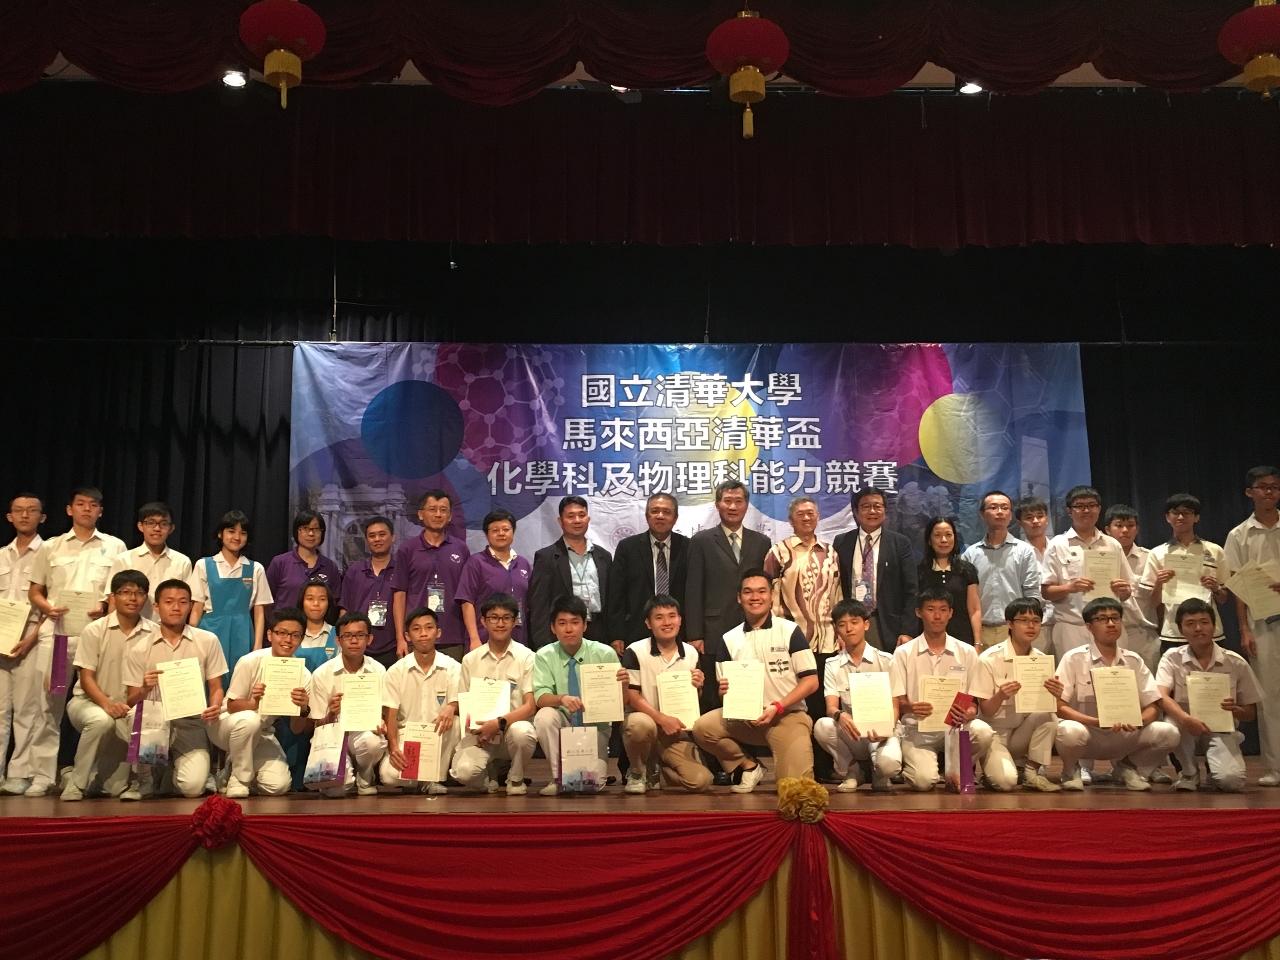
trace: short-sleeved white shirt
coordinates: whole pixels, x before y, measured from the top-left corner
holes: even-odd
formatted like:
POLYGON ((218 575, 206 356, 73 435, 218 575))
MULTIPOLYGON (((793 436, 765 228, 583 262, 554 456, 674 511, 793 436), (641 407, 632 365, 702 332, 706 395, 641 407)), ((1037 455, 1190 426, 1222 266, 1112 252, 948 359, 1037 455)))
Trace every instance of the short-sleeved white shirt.
POLYGON ((472 678, 511 682, 511 710, 519 708, 533 691, 533 668, 535 660, 535 653, 522 643, 512 640, 500 659, 495 657, 486 642, 463 656, 460 666, 459 691, 469 690, 472 678))
MULTIPOLYGON (((1149 617, 1154 619, 1156 611, 1152 602, 1157 572, 1165 568, 1167 557, 1171 555, 1197 557, 1201 559, 1201 575, 1213 575, 1221 584, 1226 578, 1224 553, 1223 548, 1209 541, 1196 540, 1185 546, 1173 541, 1157 545, 1149 551, 1137 586, 1137 591, 1149 617)), ((1177 606, 1165 603, 1164 617, 1160 627, 1160 637, 1166 640, 1181 641, 1183 637, 1175 620, 1177 606)), ((1214 640, 1224 639, 1221 618, 1215 618, 1217 633, 1214 640)))
POLYGON ((1105 662, 1095 643, 1091 640, 1088 644, 1074 648, 1066 653, 1058 666, 1056 676, 1062 681, 1064 688, 1061 700, 1077 711, 1088 716, 1098 716, 1091 671, 1095 667, 1115 666, 1135 670, 1140 706, 1144 708, 1161 700, 1154 679, 1140 655, 1129 649, 1118 647, 1116 657, 1110 665, 1105 662))
MULTIPOLYGON (((1085 550, 1109 550, 1113 559, 1113 571, 1110 580, 1123 579, 1133 582, 1136 578, 1125 559, 1123 549, 1117 540, 1095 529, 1095 536, 1089 541, 1083 540, 1072 530, 1052 537, 1046 549, 1047 574, 1044 580, 1044 585, 1061 585, 1084 576, 1084 561, 1083 554, 1085 550)), ((1083 624, 1082 614, 1085 604, 1085 593, 1069 593, 1066 598, 1055 601, 1055 617, 1061 623, 1083 624)))
MULTIPOLYGON (((979 669, 978 659, 974 647, 947 634, 942 652, 935 654, 931 652, 923 634, 895 649, 891 680, 892 694, 896 697, 906 697, 909 702, 919 702, 919 678, 926 676, 951 677, 961 679, 961 692, 972 693, 979 669)), ((902 716, 901 722, 907 727, 915 727, 918 719, 908 712, 902 716)))
MULTIPOLYGON (((800 678, 817 675, 816 659, 807 640, 796 624, 784 618, 769 616, 758 629, 748 629, 746 624, 740 624, 724 634, 723 641, 733 661, 759 661, 765 663, 765 703, 771 703, 783 700, 794 691, 800 678)), ((799 700, 790 706, 787 712, 800 712, 806 709, 805 701, 799 700)))
MULTIPOLYGON (((81 634, 74 661, 75 668, 94 670, 96 683, 106 696, 117 701, 123 701, 126 695, 126 687, 123 677, 125 657, 130 647, 138 640, 158 636, 160 626, 144 617, 127 634, 113 611, 106 616, 90 623, 81 634)), ((78 674, 72 695, 88 699, 78 674)))
MULTIPOLYGON (((232 674, 224 700, 224 707, 231 700, 243 700, 251 697, 253 686, 261 680, 262 666, 265 661, 275 655, 269 645, 244 654, 237 662, 232 674)), ((308 690, 311 676, 304 665, 302 672, 301 688, 308 690)), ((275 716, 261 714, 264 727, 274 723, 275 716)))
MULTIPOLYGON (((971 693, 980 700, 990 699, 1002 685, 1016 680, 1013 659, 1017 654, 1011 642, 1006 640, 987 649, 979 656, 979 669, 971 693)), ((1015 730, 1029 714, 1016 711, 1013 697, 1004 701, 995 716, 983 719, 996 730, 1015 730)), ((1045 658, 1048 665, 1052 665, 1052 654, 1038 652, 1033 646, 1030 654, 1045 658)))
POLYGON ((157 556, 145 544, 126 550, 115 557, 110 566, 103 595, 105 600, 109 593, 111 580, 116 574, 125 570, 135 570, 147 577, 149 586, 147 599, 142 610, 142 616, 149 619, 153 617, 152 599, 159 584, 170 579, 178 579, 188 583, 192 573, 192 565, 190 559, 180 552, 167 546, 163 552, 157 556))
POLYGON ((628 684, 631 689, 637 691, 654 709, 661 710, 657 678, 663 673, 671 671, 692 671, 698 668, 698 652, 686 643, 677 641, 669 659, 663 654, 656 641, 647 637, 630 643, 623 652, 621 664, 629 673, 628 684))
POLYGON ((1272 527, 1264 526, 1254 514, 1229 532, 1224 545, 1224 555, 1227 569, 1221 581, 1240 569, 1248 562, 1265 563, 1269 561, 1280 562, 1280 520, 1272 527))
POLYGON ((195 658, 200 661, 203 674, 206 680, 219 678, 227 672, 228 666, 217 636, 209 631, 186 625, 176 645, 165 640, 160 630, 135 642, 126 653, 123 676, 126 687, 141 687, 145 673, 161 663, 182 659, 195 658))
POLYGON ((432 722, 445 704, 457 702, 461 675, 461 666, 457 661, 437 650, 430 671, 424 671, 412 652, 394 664, 385 673, 383 706, 397 710, 397 725, 401 728, 408 722, 432 722))
MULTIPOLYGON (((220 577, 225 578, 231 575, 232 569, 241 569, 243 564, 251 564, 253 568, 250 607, 273 604, 274 600, 265 576, 265 571, 261 563, 253 563, 243 555, 235 568, 220 552, 213 557, 220 577)), ((202 604, 204 612, 212 612, 212 603, 209 593, 206 565, 203 558, 195 563, 188 582, 192 592, 192 603, 202 604)))
POLYGON ((1197 672, 1225 674, 1231 678, 1230 696, 1241 706, 1261 702, 1262 694, 1256 677, 1247 661, 1239 655, 1215 644, 1213 650, 1213 661, 1208 669, 1202 666, 1189 645, 1175 647, 1164 654, 1158 666, 1155 681, 1158 688, 1168 691, 1170 697, 1185 710, 1189 709, 1186 683, 1188 674, 1197 672))
POLYGON ((850 705, 849 700, 849 683, 847 675, 854 672, 861 673, 883 672, 891 674, 894 659, 892 654, 877 649, 864 642, 862 654, 856 663, 846 650, 842 649, 827 660, 824 667, 823 688, 825 697, 835 696, 839 698, 842 707, 847 709, 850 705))
POLYGON ((32 565, 44 542, 37 534, 28 545, 25 552, 19 553, 16 539, 0 549, 0 597, 17 601, 23 601, 28 599, 32 565))
POLYGON ((349 674, 371 674, 380 677, 381 699, 385 699, 385 678, 388 671, 381 663, 365 655, 359 669, 354 671, 347 670, 340 654, 320 665, 311 676, 309 687, 309 703, 311 716, 318 721, 327 715, 329 701, 333 693, 343 692, 343 677, 349 674))

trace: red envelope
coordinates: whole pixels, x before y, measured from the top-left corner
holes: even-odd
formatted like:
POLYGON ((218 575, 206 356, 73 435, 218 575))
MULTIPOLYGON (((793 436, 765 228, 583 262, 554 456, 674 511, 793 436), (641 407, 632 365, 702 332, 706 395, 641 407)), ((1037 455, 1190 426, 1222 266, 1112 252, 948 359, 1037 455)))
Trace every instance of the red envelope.
MULTIPOLYGON (((959 708, 962 712, 968 710, 975 702, 973 696, 964 692, 957 692, 951 706, 952 709, 959 708)), ((957 726, 949 709, 945 721, 948 726, 957 726)))

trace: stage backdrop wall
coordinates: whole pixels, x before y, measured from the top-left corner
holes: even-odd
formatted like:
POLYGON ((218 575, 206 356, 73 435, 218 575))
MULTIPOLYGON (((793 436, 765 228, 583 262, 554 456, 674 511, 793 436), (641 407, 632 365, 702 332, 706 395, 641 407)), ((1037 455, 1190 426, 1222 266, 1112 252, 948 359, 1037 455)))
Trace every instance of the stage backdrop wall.
POLYGON ((382 343, 378 344, 298 344, 294 354, 290 466, 292 507, 318 509, 330 526, 325 552, 348 563, 364 555, 360 520, 378 512, 395 518, 400 536, 414 536, 416 501, 425 489, 440 487, 454 495, 456 526, 476 548, 484 543, 480 520, 492 508, 505 507, 519 517, 516 545, 525 556, 559 536, 556 505, 564 494, 582 494, 592 503, 592 538, 607 548, 644 527, 643 498, 654 492, 673 492, 682 502, 679 530, 691 532, 714 522, 713 485, 727 478, 742 478, 753 494, 748 523, 774 538, 787 534, 787 506, 796 495, 810 495, 820 503, 825 536, 851 527, 850 494, 863 487, 875 487, 897 499, 890 523, 918 543, 929 516, 959 514, 969 543, 979 534, 976 505, 983 491, 996 486, 1016 495, 1033 492, 1058 503, 1069 487, 1090 477, 1079 351, 1077 344, 881 344, 587 345, 382 343))

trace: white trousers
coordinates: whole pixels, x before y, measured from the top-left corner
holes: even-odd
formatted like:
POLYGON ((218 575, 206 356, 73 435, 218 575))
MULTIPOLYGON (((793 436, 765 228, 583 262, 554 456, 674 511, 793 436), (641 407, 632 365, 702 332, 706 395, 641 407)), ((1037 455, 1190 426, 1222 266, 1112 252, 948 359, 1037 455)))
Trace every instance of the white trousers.
MULTIPOLYGON (((57 782, 57 759, 62 718, 66 705, 66 694, 50 695, 48 691, 54 642, 52 634, 42 637, 22 661, 5 672, 9 672, 14 750, 7 772, 7 776, 52 784, 57 782)), ((68 638, 67 673, 69 683, 74 679, 71 665, 79 638, 68 638)))
MULTIPOLYGON (((559 708, 545 707, 539 709, 534 718, 534 725, 538 741, 550 765, 550 777, 553 782, 558 781, 560 773, 560 740, 561 730, 572 725, 566 715, 559 708)), ((608 748, 611 730, 609 724, 596 727, 598 738, 598 757, 607 770, 608 748)))
POLYGON ((822 717, 817 720, 814 727, 813 736, 818 745, 832 756, 834 771, 838 777, 847 778, 855 774, 853 768, 854 762, 871 764, 877 776, 888 778, 897 776, 902 771, 902 749, 898 737, 890 737, 880 741, 873 742, 865 738, 854 739, 830 717, 822 717))
POLYGON ((84 793, 97 781, 109 795, 117 796, 128 786, 130 768, 126 758, 132 727, 132 714, 115 720, 104 710, 86 697, 75 696, 67 704, 67 715, 72 725, 81 735, 76 751, 71 782, 84 793))
MULTIPOLYGON (((914 724, 903 728, 903 734, 900 738, 905 779, 912 789, 919 791, 932 790, 939 775, 939 755, 944 754, 945 771, 948 775, 959 772, 958 736, 954 733, 921 733, 914 724)), ((974 719, 968 723, 971 745, 971 757, 976 762, 982 761, 990 748, 994 733, 989 725, 980 719, 974 719)))
POLYGON ((1059 720, 1052 713, 1023 714, 1021 721, 1015 728, 993 728, 992 742, 982 765, 985 776, 997 790, 1012 791, 1018 786, 1018 767, 1027 765, 1044 766, 1050 762, 1059 720))
POLYGON ((210 769, 208 727, 199 717, 181 719, 170 723, 170 760, 174 790, 182 796, 188 798, 200 797, 204 792, 210 769))
POLYGON ((1086 726, 1074 720, 1059 720, 1055 741, 1065 776, 1070 776, 1081 759, 1110 760, 1127 760, 1140 771, 1149 771, 1165 762, 1165 756, 1177 746, 1182 736, 1176 726, 1166 721, 1154 721, 1136 731, 1123 732, 1086 726))
POLYGON ((1196 753, 1203 753, 1206 757, 1210 781, 1219 789, 1226 792, 1240 792, 1246 784, 1245 763, 1240 747, 1244 735, 1235 731, 1230 733, 1210 733, 1199 737, 1183 734, 1176 751, 1184 776, 1198 769, 1196 753))
POLYGON ((265 725, 257 711, 240 711, 224 713, 209 728, 209 739, 218 747, 227 753, 232 776, 247 788, 256 783, 259 793, 275 796, 288 793, 292 785, 292 778, 284 751, 275 736, 271 725, 265 725))
POLYGON ((499 739, 486 745, 480 743, 476 734, 470 733, 463 737, 454 752, 450 775, 467 788, 482 789, 490 761, 509 761, 510 768, 506 778, 508 782, 522 782, 525 776, 525 769, 537 745, 537 737, 533 724, 525 720, 512 722, 499 739))
POLYGON ((1280 623, 1268 625, 1262 621, 1254 621, 1252 625, 1257 647, 1257 655, 1252 659, 1251 663, 1262 690, 1262 700, 1257 704, 1258 722, 1263 763, 1267 771, 1280 771, 1280 623))

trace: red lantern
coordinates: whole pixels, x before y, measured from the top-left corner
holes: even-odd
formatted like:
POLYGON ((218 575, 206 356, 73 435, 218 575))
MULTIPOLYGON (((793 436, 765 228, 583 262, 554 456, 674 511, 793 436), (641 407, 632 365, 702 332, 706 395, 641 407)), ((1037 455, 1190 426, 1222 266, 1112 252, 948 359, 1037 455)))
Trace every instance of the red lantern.
POLYGON ((789 54, 789 43, 785 34, 777 24, 750 10, 743 10, 733 19, 720 24, 707 38, 706 57, 719 73, 729 78, 730 100, 745 105, 743 120, 743 137, 748 140, 755 135, 751 105, 764 99, 767 77, 781 69, 789 54))
POLYGON ((1243 67, 1244 84, 1249 89, 1262 94, 1264 98, 1270 98, 1272 88, 1280 86, 1280 9, 1275 0, 1255 0, 1255 5, 1232 16, 1223 27, 1218 38, 1219 49, 1226 59, 1243 67))
POLYGON ((242 13, 239 25, 240 38, 252 53, 264 61, 263 73, 265 82, 280 89, 281 108, 287 107, 287 90, 301 82, 302 62, 311 59, 323 49, 326 38, 326 29, 323 20, 307 5, 297 0, 259 0, 242 13))

